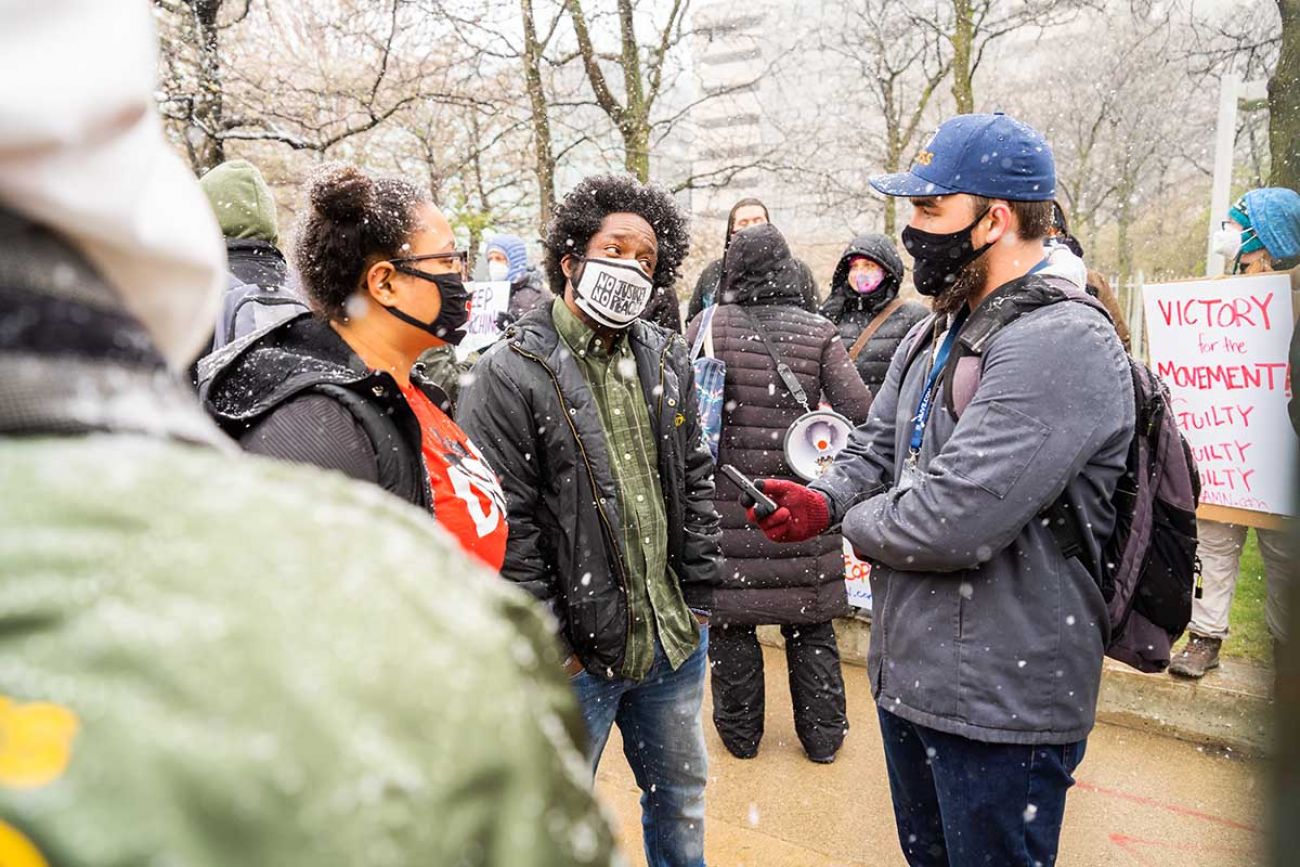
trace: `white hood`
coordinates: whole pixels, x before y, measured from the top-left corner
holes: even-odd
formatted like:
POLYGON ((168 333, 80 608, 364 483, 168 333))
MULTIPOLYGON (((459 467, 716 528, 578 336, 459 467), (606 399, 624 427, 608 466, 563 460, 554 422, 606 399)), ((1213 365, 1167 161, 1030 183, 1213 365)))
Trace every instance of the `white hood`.
POLYGON ((1083 260, 1077 256, 1068 248, 1060 244, 1049 244, 1046 248, 1048 263, 1038 274, 1043 275, 1053 275, 1066 279, 1073 283, 1081 290, 1087 289, 1087 268, 1083 260))
POLYGON ((0 1, 0 203, 54 230, 76 245, 119 292, 126 307, 146 326, 158 348, 175 369, 189 364, 211 331, 224 278, 224 245, 213 215, 193 175, 166 142, 154 102, 158 50, 149 3, 144 0, 47 0, 43 3, 0 1))

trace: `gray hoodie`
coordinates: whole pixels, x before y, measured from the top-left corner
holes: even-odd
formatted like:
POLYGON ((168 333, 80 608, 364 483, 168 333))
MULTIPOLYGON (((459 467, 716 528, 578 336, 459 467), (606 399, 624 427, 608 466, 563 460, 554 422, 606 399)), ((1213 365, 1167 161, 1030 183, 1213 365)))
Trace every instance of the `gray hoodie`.
POLYGON ((912 423, 932 356, 925 351, 904 371, 911 336, 896 353, 866 424, 857 430, 826 476, 811 485, 829 498, 832 518, 860 554, 873 563, 874 620, 868 661, 876 701, 888 711, 919 724, 980 741, 1023 744, 1075 742, 1092 729, 1108 625, 1104 601, 1097 584, 1078 561, 1065 559, 1038 514, 1064 492, 1093 533, 1086 541, 1096 556, 1115 523, 1112 494, 1123 470, 1135 419, 1129 369, 1114 329, 1102 316, 1080 304, 1061 303, 1028 312, 993 336, 984 348, 981 383, 958 422, 944 400, 937 401, 925 431, 915 484, 904 492, 895 487, 909 453, 912 423))

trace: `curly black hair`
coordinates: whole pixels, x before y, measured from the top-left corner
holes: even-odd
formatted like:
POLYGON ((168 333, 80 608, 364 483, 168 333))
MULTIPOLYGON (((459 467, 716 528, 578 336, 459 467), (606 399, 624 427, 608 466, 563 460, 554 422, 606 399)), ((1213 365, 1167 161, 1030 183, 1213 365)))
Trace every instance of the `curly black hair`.
POLYGON ((598 231, 605 216, 614 213, 633 213, 645 219, 655 232, 658 245, 658 258, 652 281, 656 288, 669 288, 677 281, 679 267, 689 251, 688 221, 667 190, 658 185, 642 183, 627 174, 605 174, 587 177, 574 188, 555 209, 544 243, 546 249, 545 272, 552 292, 559 296, 564 295, 566 279, 561 266, 562 257, 572 254, 584 254, 591 239, 598 231))
POLYGON ((331 319, 345 319, 348 299, 357 291, 366 268, 374 257, 393 258, 401 255, 403 246, 417 227, 416 206, 430 199, 419 187, 403 179, 386 177, 373 178, 355 166, 336 163, 322 167, 309 183, 307 195, 309 206, 297 235, 295 257, 303 287, 320 313, 331 319))

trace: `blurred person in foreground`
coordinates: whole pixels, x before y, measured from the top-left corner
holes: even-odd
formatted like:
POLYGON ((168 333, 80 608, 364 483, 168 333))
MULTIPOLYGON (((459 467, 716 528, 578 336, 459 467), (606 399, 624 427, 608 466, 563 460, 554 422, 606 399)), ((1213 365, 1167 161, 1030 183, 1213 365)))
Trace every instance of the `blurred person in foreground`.
POLYGON ((0 79, 0 356, 0 655, 0 860, 7 865, 66 867, 138 864, 352 865, 381 859, 398 865, 609 865, 612 841, 582 773, 580 720, 559 670, 559 657, 532 605, 466 556, 421 513, 369 486, 315 470, 243 456, 207 420, 177 376, 207 336, 223 283, 220 234, 191 176, 166 145, 154 105, 156 46, 147 5, 82 1, 0 13, 4 57, 30 74, 0 79), (98 72, 50 61, 51 50, 79 58, 98 72))

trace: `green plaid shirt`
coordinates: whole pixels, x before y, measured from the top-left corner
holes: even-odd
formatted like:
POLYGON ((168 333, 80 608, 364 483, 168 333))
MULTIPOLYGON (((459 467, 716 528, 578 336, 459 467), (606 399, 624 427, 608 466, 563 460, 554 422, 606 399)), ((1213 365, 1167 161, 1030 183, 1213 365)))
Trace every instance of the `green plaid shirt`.
POLYGON ((647 676, 654 659, 656 630, 672 668, 678 668, 698 646, 697 622, 684 601, 678 582, 667 567, 667 519, 659 475, 657 447, 632 348, 621 334, 607 353, 591 328, 581 321, 560 298, 553 303, 552 318, 559 334, 577 361, 599 410, 617 496, 630 617, 622 676, 636 681, 647 676))

